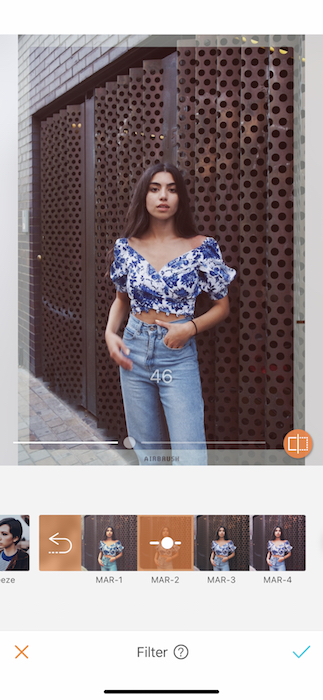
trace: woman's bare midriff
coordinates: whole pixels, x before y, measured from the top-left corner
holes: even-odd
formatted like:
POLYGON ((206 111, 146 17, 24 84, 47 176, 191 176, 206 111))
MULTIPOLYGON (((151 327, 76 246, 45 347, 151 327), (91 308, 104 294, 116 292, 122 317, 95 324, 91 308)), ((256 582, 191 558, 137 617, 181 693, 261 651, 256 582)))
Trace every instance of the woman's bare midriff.
POLYGON ((164 321, 168 323, 185 319, 187 317, 184 315, 177 316, 174 314, 170 314, 168 315, 164 312, 157 312, 152 309, 147 312, 142 312, 139 314, 134 314, 136 318, 145 323, 150 324, 154 324, 156 319, 160 321, 164 321))

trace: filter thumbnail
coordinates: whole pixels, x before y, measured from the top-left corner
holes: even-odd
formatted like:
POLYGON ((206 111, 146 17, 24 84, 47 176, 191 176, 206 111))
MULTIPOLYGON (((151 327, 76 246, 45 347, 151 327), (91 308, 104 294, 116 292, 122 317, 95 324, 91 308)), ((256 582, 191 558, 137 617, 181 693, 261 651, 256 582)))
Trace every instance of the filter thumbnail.
POLYGON ((200 515, 195 517, 194 529, 195 539, 195 570, 234 571, 247 571, 249 568, 249 516, 245 515, 200 515))
POLYGON ((30 540, 29 527, 29 515, 0 515, 0 572, 9 571, 16 571, 29 570, 29 544, 30 540))
POLYGON ((41 515, 39 521, 39 567, 41 571, 81 571, 81 515, 41 515))
POLYGON ((87 515, 82 517, 82 570, 89 571, 135 571, 137 568, 137 516, 133 515, 87 515))
POLYGON ((250 569, 254 571, 269 571, 273 573, 277 572, 294 571, 305 571, 305 516, 301 515, 254 515, 250 517, 250 569))
POLYGON ((173 516, 167 515, 163 516, 152 515, 154 516, 138 516, 138 570, 156 570, 160 571, 183 570, 193 570, 193 516, 173 516))

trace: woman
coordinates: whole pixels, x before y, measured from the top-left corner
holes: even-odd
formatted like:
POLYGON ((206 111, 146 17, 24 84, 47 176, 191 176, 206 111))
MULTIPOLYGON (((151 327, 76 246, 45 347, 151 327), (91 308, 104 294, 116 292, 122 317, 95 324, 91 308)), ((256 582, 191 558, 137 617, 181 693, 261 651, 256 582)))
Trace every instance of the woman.
POLYGON ((267 546, 268 552, 266 560, 270 571, 286 571, 285 560, 291 556, 292 547, 289 542, 290 541, 284 539, 282 530, 280 526, 277 526, 273 531, 273 539, 268 541, 268 545, 267 546))
POLYGON ((212 552, 211 554, 210 561, 212 565, 214 571, 230 571, 229 560, 235 556, 235 552, 236 548, 231 540, 227 540, 227 534, 225 526, 221 526, 217 531, 215 538, 212 542, 211 547, 212 552))
POLYGON ((162 449, 171 444, 174 457, 183 464, 207 464, 207 457, 204 426, 204 410, 196 347, 194 336, 220 323, 229 315, 227 287, 237 273, 223 263, 219 248, 214 239, 197 234, 191 215, 188 197, 183 177, 174 165, 158 164, 149 168, 140 178, 129 208, 124 237, 116 241, 110 275, 116 287, 116 298, 111 307, 105 336, 110 355, 120 367, 121 383, 128 435, 141 463, 150 462, 149 450, 162 449), (193 318, 196 298, 203 291, 209 295, 212 307, 200 317, 193 318), (129 312, 130 303, 131 313, 122 340, 118 334, 120 327, 129 312))
POLYGON ((115 540, 114 529, 110 526, 108 526, 105 531, 104 538, 100 541, 99 550, 98 562, 103 571, 117 571, 117 566, 116 561, 122 557, 122 552, 124 548, 119 540, 115 540))
POLYGON ((8 518, 3 518, 0 522, 0 549, 2 549, 0 556, 0 571, 17 570, 29 570, 29 556, 27 552, 17 548, 17 544, 21 540, 23 532, 22 526, 19 520, 10 517, 8 518))
POLYGON ((156 547, 156 550, 154 558, 154 563, 158 571, 173 570, 173 560, 179 556, 179 545, 176 545, 173 539, 170 535, 169 529, 166 527, 162 529, 159 543, 156 547), (165 547, 166 542, 164 538, 168 538, 169 542, 166 543, 172 546, 165 547), (170 540, 174 543, 172 545, 170 540))

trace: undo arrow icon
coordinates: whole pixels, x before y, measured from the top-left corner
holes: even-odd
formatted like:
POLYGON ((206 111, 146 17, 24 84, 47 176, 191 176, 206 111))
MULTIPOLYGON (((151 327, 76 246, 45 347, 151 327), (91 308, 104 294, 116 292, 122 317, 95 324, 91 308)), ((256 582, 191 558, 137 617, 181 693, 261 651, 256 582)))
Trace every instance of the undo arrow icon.
POLYGON ((70 552, 72 548, 72 542, 67 538, 62 537, 58 537, 59 533, 60 532, 58 532, 50 537, 49 536, 49 540, 58 546, 59 545, 59 541, 65 541, 69 543, 69 548, 68 550, 60 551, 57 553, 62 554, 66 554, 70 552))

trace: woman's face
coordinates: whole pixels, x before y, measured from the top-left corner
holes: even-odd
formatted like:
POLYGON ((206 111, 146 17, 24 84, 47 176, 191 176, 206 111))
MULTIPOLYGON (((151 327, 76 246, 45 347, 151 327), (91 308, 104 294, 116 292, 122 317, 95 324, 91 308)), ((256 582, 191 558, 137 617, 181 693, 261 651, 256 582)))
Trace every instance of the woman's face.
POLYGON ((218 534, 219 538, 224 538, 225 536, 225 531, 224 527, 220 527, 222 528, 219 528, 218 534))
POLYGON ((108 528, 107 528, 106 532, 106 536, 108 539, 113 537, 113 531, 111 527, 110 527, 108 528))
POLYGON ((162 532, 161 535, 162 533, 162 538, 167 537, 169 537, 169 532, 168 528, 163 528, 162 532))
POLYGON ((275 539, 276 537, 278 540, 281 536, 281 529, 278 527, 277 527, 274 532, 275 539))
POLYGON ((16 537, 14 538, 10 531, 10 528, 8 524, 7 524, 0 526, 0 547, 4 549, 8 548, 13 545, 18 538, 16 537))
POLYGON ((159 220, 167 220, 173 217, 177 212, 179 201, 175 182, 173 177, 170 173, 162 171, 154 175, 151 180, 146 197, 146 209, 150 215, 159 220))

